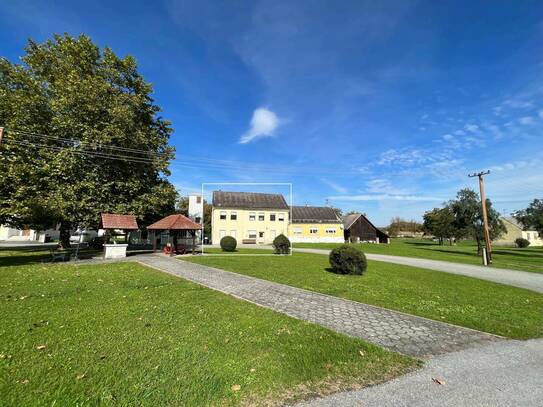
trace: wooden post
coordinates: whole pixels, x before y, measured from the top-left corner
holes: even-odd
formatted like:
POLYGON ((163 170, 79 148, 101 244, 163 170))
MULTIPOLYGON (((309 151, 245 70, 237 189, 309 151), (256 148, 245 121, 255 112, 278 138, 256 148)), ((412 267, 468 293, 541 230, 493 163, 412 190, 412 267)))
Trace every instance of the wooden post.
POLYGON ((173 238, 172 232, 173 231, 169 230, 169 240, 168 238, 170 245, 170 257, 173 257, 174 255, 173 238))
POLYGON ((484 187, 484 183, 483 176, 489 174, 491 171, 481 171, 481 172, 468 175, 470 177, 478 177, 479 181, 480 191, 480 195, 482 208, 483 226, 483 232, 485 241, 486 253, 485 257, 488 264, 492 264, 492 250, 489 230, 488 219, 486 204, 486 199, 484 187))
POLYGON ((153 252, 156 252, 156 233, 153 229, 153 231, 151 231, 152 240, 153 244, 153 252))
POLYGON ((192 232, 192 253, 194 256, 195 252, 195 243, 196 231, 192 231, 191 234, 192 232))
POLYGON ((480 194, 481 195, 484 229, 484 234, 486 246, 487 255, 488 263, 492 263, 492 250, 490 236, 489 231, 488 218, 486 204, 486 198, 485 194, 484 185, 483 174, 479 174, 479 178, 480 194))
POLYGON ((2 145, 2 141, 4 130, 4 128, 2 127, 0 127, 0 146, 2 145))

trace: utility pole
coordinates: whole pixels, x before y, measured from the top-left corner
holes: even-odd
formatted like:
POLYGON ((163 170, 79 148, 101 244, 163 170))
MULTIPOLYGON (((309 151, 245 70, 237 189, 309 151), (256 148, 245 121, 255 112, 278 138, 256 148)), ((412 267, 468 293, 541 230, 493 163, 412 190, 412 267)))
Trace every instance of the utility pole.
POLYGON ((482 207, 483 223, 483 229, 485 241, 486 253, 486 260, 488 264, 492 264, 492 250, 489 230, 488 219, 486 204, 486 199, 484 187, 484 181, 483 176, 488 175, 491 171, 482 171, 478 173, 469 174, 468 177, 478 177, 479 181, 480 193, 482 207))
POLYGON ((2 140, 4 132, 4 128, 2 127, 0 127, 0 147, 2 144, 2 140))

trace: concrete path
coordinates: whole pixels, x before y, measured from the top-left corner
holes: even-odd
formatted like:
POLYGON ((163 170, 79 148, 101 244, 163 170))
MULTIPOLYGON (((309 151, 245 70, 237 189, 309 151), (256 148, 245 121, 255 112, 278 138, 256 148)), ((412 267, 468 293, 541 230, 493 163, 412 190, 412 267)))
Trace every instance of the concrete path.
POLYGON ((419 357, 427 357, 467 348, 480 344, 503 340, 502 338, 485 333, 465 328, 360 303, 234 273, 159 255, 141 255, 133 258, 143 264, 254 303, 302 320, 318 324, 333 330, 357 337, 398 352, 419 357))
MULTIPOLYGON (((467 276, 531 290, 539 293, 543 293, 543 274, 506 269, 449 262, 407 257, 365 253, 366 257, 371 260, 379 261, 423 268, 455 274, 467 276)), ((293 251, 300 252, 328 255, 331 250, 304 248, 293 248, 293 251)))
POLYGON ((300 403, 299 407, 351 406, 376 407, 431 407, 435 406, 468 407, 490 406, 494 407, 513 406, 538 407, 543 405, 543 338, 524 342, 516 341, 506 341, 438 356, 426 362, 422 369, 380 385, 355 391, 340 393, 321 399, 300 403), (434 378, 443 380, 444 384, 440 385, 432 380, 434 378))

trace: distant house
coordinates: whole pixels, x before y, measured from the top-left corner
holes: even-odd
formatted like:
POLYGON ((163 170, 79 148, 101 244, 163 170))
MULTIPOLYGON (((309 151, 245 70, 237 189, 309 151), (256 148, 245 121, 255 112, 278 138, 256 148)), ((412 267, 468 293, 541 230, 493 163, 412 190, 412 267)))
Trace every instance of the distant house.
POLYGON ((315 242, 340 243, 344 243, 343 224, 335 209, 328 207, 302 206, 293 206, 291 212, 292 216, 288 234, 289 239, 293 242, 315 242))
POLYGON ((502 235, 499 239, 496 239, 493 243, 496 245, 515 245, 515 240, 518 238, 522 238, 526 239, 530 242, 530 246, 543 246, 543 239, 540 237, 538 232, 534 230, 524 230, 523 226, 513 217, 501 217, 500 219, 502 220, 506 228, 506 233, 502 235))
POLYGON ((42 242, 59 239, 59 230, 50 229, 45 231, 38 231, 30 229, 20 229, 12 228, 8 226, 4 225, 0 225, 0 241, 35 241, 42 242))
POLYGON ((240 243, 269 244, 280 234, 287 235, 289 219, 289 207, 281 194, 242 192, 213 191, 212 204, 212 244, 219 244, 223 236, 232 236, 240 243))
POLYGON ((345 241, 353 243, 363 242, 382 243, 390 243, 390 239, 388 235, 373 225, 364 214, 357 213, 344 216, 343 219, 344 235, 345 241))

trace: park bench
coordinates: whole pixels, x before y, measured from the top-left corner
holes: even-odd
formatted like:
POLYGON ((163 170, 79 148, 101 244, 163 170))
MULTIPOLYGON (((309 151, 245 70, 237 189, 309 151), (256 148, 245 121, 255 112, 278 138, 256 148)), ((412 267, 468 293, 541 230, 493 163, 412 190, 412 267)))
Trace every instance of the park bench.
POLYGON ((256 244, 256 239, 243 239, 242 242, 242 244, 256 244))

